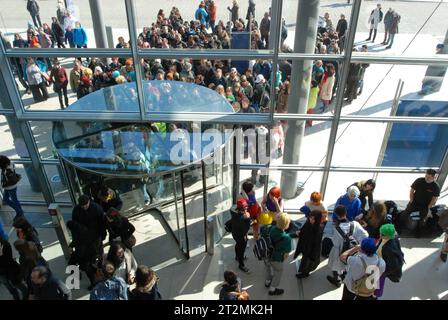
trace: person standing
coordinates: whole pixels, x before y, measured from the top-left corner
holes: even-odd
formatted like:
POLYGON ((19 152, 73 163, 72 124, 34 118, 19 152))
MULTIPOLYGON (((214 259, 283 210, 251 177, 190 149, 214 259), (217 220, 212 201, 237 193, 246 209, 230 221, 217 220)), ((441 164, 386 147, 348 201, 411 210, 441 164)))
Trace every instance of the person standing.
POLYGON ((72 220, 82 226, 84 230, 83 234, 75 235, 78 239, 82 236, 85 241, 89 244, 89 251, 95 252, 95 255, 102 258, 103 252, 103 247, 102 242, 106 237, 107 231, 106 233, 105 217, 102 208, 96 203, 90 200, 90 198, 86 195, 81 195, 78 200, 78 205, 75 206, 72 212, 72 220))
POLYGON ((60 64, 60 62, 56 57, 53 61, 53 67, 50 74, 50 81, 53 82, 53 89, 58 95, 61 109, 64 109, 64 105, 62 95, 64 95, 65 108, 69 106, 69 102, 67 92, 68 81, 68 77, 65 69, 60 64))
POLYGON ((372 43, 374 43, 377 34, 378 24, 382 21, 383 17, 383 13, 381 10, 381 4, 377 4, 377 8, 373 9, 371 13, 368 20, 369 24, 369 37, 365 40, 368 41, 372 39, 372 43), (372 36, 372 31, 373 33, 373 39, 372 36))
POLYGON ((23 282, 23 278, 20 271, 20 266, 13 257, 12 252, 12 248, 9 242, 0 237, 0 285, 4 285, 15 300, 24 300, 27 296, 27 289, 23 282))
POLYGON ((40 10, 38 2, 35 0, 28 0, 27 3, 27 9, 29 12, 33 20, 35 26, 38 27, 42 27, 42 24, 40 18, 40 14, 39 12, 40 10))
POLYGON ((76 22, 75 27, 73 30, 73 41, 77 48, 87 48, 88 39, 87 36, 85 29, 82 26, 80 22, 76 22))
POLYGON ((58 48, 65 48, 65 43, 64 45, 65 39, 65 33, 63 29, 58 21, 56 17, 52 17, 52 22, 51 29, 54 36, 54 39, 57 44, 58 48))
POLYGON ((264 261, 265 265, 265 287, 269 288, 269 295, 280 295, 284 293, 284 289, 279 288, 284 266, 283 263, 288 256, 292 248, 290 234, 284 231, 289 228, 290 222, 289 214, 283 212, 278 215, 276 224, 272 226, 264 226, 262 232, 264 236, 270 237, 273 245, 273 251, 271 257, 264 261))
POLYGON ((251 221, 249 212, 248 211, 248 204, 246 200, 241 198, 237 202, 237 208, 236 212, 232 212, 231 224, 232 226, 232 236, 236 243, 235 248, 235 260, 237 260, 239 264, 239 269, 247 273, 250 271, 245 265, 244 261, 246 256, 244 255, 247 244, 248 239, 247 234, 250 228, 251 221))
POLYGON ((401 215, 401 219, 407 218, 413 212, 418 211, 420 215, 420 219, 415 231, 415 236, 418 237, 420 236, 421 230, 427 218, 432 217, 430 210, 430 208, 434 206, 440 194, 440 187, 435 180, 436 171, 433 169, 428 169, 424 177, 416 179, 411 186, 409 197, 411 198, 405 210, 401 215))
POLYGON ((123 279, 118 277, 114 276, 115 270, 113 263, 106 261, 102 267, 102 275, 103 279, 94 287, 90 295, 90 300, 128 300, 128 290, 127 285, 123 279))
POLYGON ((386 45, 389 39, 388 40, 388 35, 390 38, 390 29, 392 25, 392 19, 393 9, 391 8, 389 8, 384 17, 384 31, 385 29, 384 39, 382 43, 380 44, 386 45))
POLYGON ((322 215, 321 210, 313 210, 308 216, 307 220, 303 227, 299 231, 297 247, 294 256, 294 260, 301 252, 302 256, 298 272, 296 275, 297 278, 304 278, 309 276, 310 272, 314 271, 318 266, 320 262, 322 235, 323 230, 321 224, 322 215))
POLYGON ((347 249, 346 246, 348 244, 345 238, 356 241, 359 245, 363 239, 368 237, 367 231, 356 221, 349 221, 347 218, 347 211, 345 207, 341 205, 337 205, 334 210, 334 214, 337 216, 336 223, 333 227, 333 235, 331 238, 333 245, 329 254, 328 265, 332 273, 332 276, 327 276, 327 281, 339 288, 346 272, 346 267, 340 259, 340 255, 344 253, 347 249))
POLYGON ((20 179, 20 175, 15 172, 14 166, 11 162, 9 158, 3 155, 0 155, 1 182, 3 190, 3 197, 5 201, 16 213, 15 219, 24 216, 24 213, 20 203, 17 198, 17 185, 20 179))
POLYGON ((361 241, 360 252, 356 255, 351 255, 360 249, 357 247, 343 253, 340 258, 342 262, 347 264, 347 274, 344 280, 344 286, 342 300, 376 300, 374 293, 379 285, 379 277, 384 273, 386 266, 385 261, 376 254, 377 249, 373 238, 366 238, 361 241), (373 283, 369 282, 373 280, 373 283), (376 268, 371 267, 376 266, 376 268))
POLYGON ((33 97, 34 102, 39 103, 37 102, 45 101, 49 98, 48 91, 47 91, 45 78, 43 77, 43 73, 33 58, 28 58, 28 62, 26 70, 27 78, 33 97))
POLYGON ((217 16, 217 7, 215 1, 211 0, 208 7, 209 21, 209 25, 213 34, 215 31, 215 27, 217 16))
POLYGON ((269 39, 270 23, 270 19, 268 11, 267 13, 266 11, 262 20, 261 20, 259 29, 261 36, 261 40, 264 44, 264 48, 269 48, 269 39))
POLYGON ((237 0, 233 0, 233 4, 231 8, 229 7, 227 7, 228 11, 230 11, 231 15, 231 20, 234 25, 239 18, 239 6, 237 0))
POLYGON ((162 300, 162 296, 158 289, 157 283, 159 279, 155 272, 148 267, 144 265, 139 265, 136 271, 135 276, 136 287, 129 293, 129 300, 162 300))
POLYGON ((338 44, 341 52, 341 54, 344 49, 345 39, 345 35, 348 28, 348 24, 345 18, 345 14, 341 14, 340 18, 337 24, 336 31, 338 34, 339 43, 338 44))
POLYGON ((390 35, 387 43, 385 43, 389 45, 385 48, 388 49, 389 49, 392 47, 394 40, 395 35, 398 33, 398 24, 400 23, 401 17, 397 12, 393 11, 392 14, 390 30, 389 31, 390 35))
POLYGON ((255 19, 255 9, 256 3, 255 5, 255 0, 249 0, 248 4, 248 8, 246 18, 246 20, 250 21, 255 19))

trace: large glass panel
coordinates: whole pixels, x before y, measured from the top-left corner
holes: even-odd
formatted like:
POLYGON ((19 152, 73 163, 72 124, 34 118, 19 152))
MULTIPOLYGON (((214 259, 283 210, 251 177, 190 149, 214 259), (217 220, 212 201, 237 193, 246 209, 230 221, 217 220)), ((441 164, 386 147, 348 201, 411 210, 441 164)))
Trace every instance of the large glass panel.
POLYGON ((137 34, 141 41, 141 48, 173 48, 180 49, 184 48, 201 49, 249 49, 260 50, 265 48, 266 43, 262 42, 259 29, 263 13, 268 11, 272 1, 267 0, 255 2, 249 11, 249 2, 245 1, 237 2, 236 6, 229 3, 214 1, 216 7, 208 6, 202 6, 198 7, 197 3, 185 2, 178 2, 172 7, 161 5, 148 6, 147 1, 137 0, 135 4, 135 9, 137 29, 137 34))
MULTIPOLYGON (((446 90, 448 87, 448 82, 444 81, 446 74, 446 67, 434 66, 402 65, 370 64, 351 64, 350 67, 348 80, 344 97, 345 99, 341 115, 386 116, 390 115, 393 107, 399 101, 393 101, 399 87, 399 81, 403 81, 403 86, 401 91, 400 100, 427 101, 448 101, 448 95, 446 90)), ((437 42, 434 38, 434 47, 437 42)))
POLYGON ((29 124, 31 128, 40 156, 43 159, 57 159, 57 153, 53 146, 52 139, 52 123, 47 121, 30 121, 29 124))
POLYGON ((14 116, 0 116, 0 133, 2 137, 2 142, 0 145, 0 154, 4 155, 12 159, 25 158, 29 158, 29 154, 23 139, 19 138, 20 131, 14 116))
MULTIPOLYGON (((36 1, 37 5, 29 5, 25 2, 19 4, 3 0, 0 3, 1 12, 9 14, 3 14, 0 23, 1 28, 9 31, 5 34, 12 43, 15 39, 14 34, 17 33, 26 41, 29 33, 32 29, 39 38, 37 41, 42 48, 49 47, 66 48, 73 47, 83 47, 96 48, 98 39, 95 38, 94 23, 96 16, 91 10, 97 10, 89 5, 89 1, 76 1, 70 0, 55 2, 57 1, 36 1), (38 27, 42 27, 45 35, 45 40, 43 40, 38 27)), ((109 48, 114 48, 119 35, 129 40, 128 28, 124 0, 114 2, 112 6, 105 2, 96 1, 103 18, 103 25, 99 26, 104 28, 110 36, 110 39, 105 38, 105 42, 109 48)), ((17 41, 13 46, 21 47, 24 45, 17 41)))
POLYGON ((355 40, 355 45, 360 45, 365 44, 370 52, 384 53, 403 56, 407 54, 420 55, 429 55, 435 53, 435 45, 442 40, 445 35, 446 29, 446 25, 440 25, 448 11, 448 3, 441 1, 437 2, 419 1, 415 2, 401 1, 388 2, 384 3, 368 1, 362 1, 355 40), (381 13, 378 8, 378 4, 382 5, 381 13), (388 34, 387 38, 385 32, 387 28, 388 34))
POLYGON ((50 183, 50 186, 53 192, 56 202, 72 202, 69 192, 66 180, 62 170, 59 165, 45 165, 45 172, 47 176, 50 183))
MULTIPOLYGON (((440 166, 444 154, 448 146, 448 144, 445 138, 448 133, 448 125, 408 123, 398 123, 394 124, 353 122, 351 123, 341 123, 339 129, 333 157, 332 165, 337 166, 367 167, 372 166, 401 167, 436 167, 440 166)), ((430 108, 433 104, 425 104, 430 108)), ((418 110, 422 107, 419 105, 418 110)))
MULTIPOLYGON (((130 112, 134 111, 129 105, 135 106, 135 111, 138 111, 138 104, 136 103, 135 84, 131 87, 115 86, 116 84, 131 81, 132 77, 123 66, 128 61, 124 58, 113 57, 109 58, 64 58, 54 59, 32 56, 22 59, 20 64, 16 69, 22 72, 15 72, 15 79, 22 100, 26 110, 37 111, 58 110, 62 109, 66 110, 87 112, 92 111, 109 111, 130 112), (123 108, 117 108, 117 103, 123 108)), ((133 70, 132 58, 129 63, 133 70)))
MULTIPOLYGON (((317 35, 315 53, 330 54, 339 54, 344 48, 344 41, 347 35, 349 26, 350 25, 352 4, 335 0, 314 2, 313 3, 320 4, 318 10, 318 19, 315 26, 309 26, 317 29, 317 35), (340 15, 344 16, 343 20, 340 15)), ((291 52, 294 48, 295 34, 298 6, 300 1, 283 1, 283 5, 282 16, 284 25, 280 31, 281 39, 283 44, 282 49, 283 52, 291 52)), ((299 19, 306 19, 309 17, 304 14, 299 19)), ((304 31, 304 35, 308 34, 304 31)), ((303 51, 299 53, 305 53, 303 51)))
MULTIPOLYGON (((264 161, 259 157, 257 162, 254 156, 256 148, 254 146, 251 150, 249 160, 242 158, 242 163, 263 163, 270 159, 271 164, 297 164, 307 166, 319 166, 324 164, 325 157, 327 150, 329 137, 331 126, 331 122, 327 121, 302 121, 306 124, 301 144, 300 152, 298 155, 298 163, 291 163, 291 161, 286 160, 284 156, 285 152, 285 148, 292 148, 297 142, 297 135, 292 135, 289 139, 294 139, 294 141, 288 142, 288 132, 290 126, 295 125, 296 121, 288 120, 279 122, 271 128, 270 158, 265 158, 264 161)), ((256 131, 258 132, 258 136, 266 130, 257 125, 256 131)), ((263 154, 263 145, 258 142, 259 155, 263 154)), ((256 139, 251 145, 256 145, 256 139)))

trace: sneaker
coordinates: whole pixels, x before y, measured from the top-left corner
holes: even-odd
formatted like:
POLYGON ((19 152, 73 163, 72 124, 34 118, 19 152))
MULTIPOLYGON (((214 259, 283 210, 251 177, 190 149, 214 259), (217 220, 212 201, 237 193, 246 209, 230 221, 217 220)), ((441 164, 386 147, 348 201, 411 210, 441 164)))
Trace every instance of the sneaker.
POLYGON ((341 285, 341 281, 330 276, 327 276, 327 280, 332 284, 336 286, 338 289, 341 285))
POLYGON ((250 272, 248 268, 244 266, 239 266, 239 269, 246 273, 249 273, 250 272))
POLYGON ((280 295, 284 293, 284 289, 275 288, 275 290, 273 291, 269 291, 269 295, 280 295))
POLYGON ((447 259, 447 254, 445 253, 441 253, 440 256, 441 260, 446 263, 447 259))
POLYGON ((265 284, 264 284, 266 288, 269 288, 272 282, 272 280, 265 280, 265 284))

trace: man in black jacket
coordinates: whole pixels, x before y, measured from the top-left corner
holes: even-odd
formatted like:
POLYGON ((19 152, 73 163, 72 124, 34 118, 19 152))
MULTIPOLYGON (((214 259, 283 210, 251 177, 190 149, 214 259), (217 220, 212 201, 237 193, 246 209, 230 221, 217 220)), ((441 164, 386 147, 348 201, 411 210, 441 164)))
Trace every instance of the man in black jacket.
MULTIPOLYGON (((102 208, 96 203, 90 200, 90 198, 86 195, 81 195, 78 200, 78 205, 74 207, 72 214, 72 220, 86 228, 86 231, 84 237, 87 243, 90 243, 92 247, 100 258, 103 256, 103 247, 102 242, 106 237, 106 227, 105 216, 102 208)), ((77 235, 78 240, 81 235, 77 235)))
POLYGON ((25 299, 27 295, 27 290, 22 282, 22 278, 20 274, 20 268, 17 262, 13 259, 12 250, 10 243, 4 239, 0 238, 0 285, 3 284, 11 294, 15 300, 25 299))
POLYGON ((71 291, 65 285, 62 281, 57 279, 53 276, 48 268, 43 266, 39 266, 34 268, 31 274, 32 286, 32 292, 30 296, 30 300, 71 300, 71 291))
POLYGON ((249 212, 247 211, 248 207, 247 201, 244 199, 239 199, 237 202, 237 212, 231 211, 232 215, 231 221, 232 227, 232 236, 236 242, 235 248, 236 258, 235 258, 239 263, 239 269, 247 273, 250 271, 244 264, 244 255, 247 244, 247 234, 250 228, 251 221, 249 212))

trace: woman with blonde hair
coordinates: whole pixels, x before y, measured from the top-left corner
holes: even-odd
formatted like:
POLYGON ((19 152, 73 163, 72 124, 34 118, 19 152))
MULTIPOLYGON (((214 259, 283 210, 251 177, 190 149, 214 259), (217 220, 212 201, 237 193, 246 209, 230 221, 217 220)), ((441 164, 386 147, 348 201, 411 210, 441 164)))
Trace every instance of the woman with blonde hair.
POLYGON ((290 222, 290 218, 288 214, 282 212, 277 216, 276 225, 267 226, 263 226, 261 231, 263 237, 269 237, 273 246, 273 250, 271 256, 264 261, 265 265, 265 287, 269 289, 269 295, 280 295, 284 293, 284 290, 279 288, 280 283, 283 271, 283 263, 292 249, 290 235, 285 230, 289 228, 290 222))

